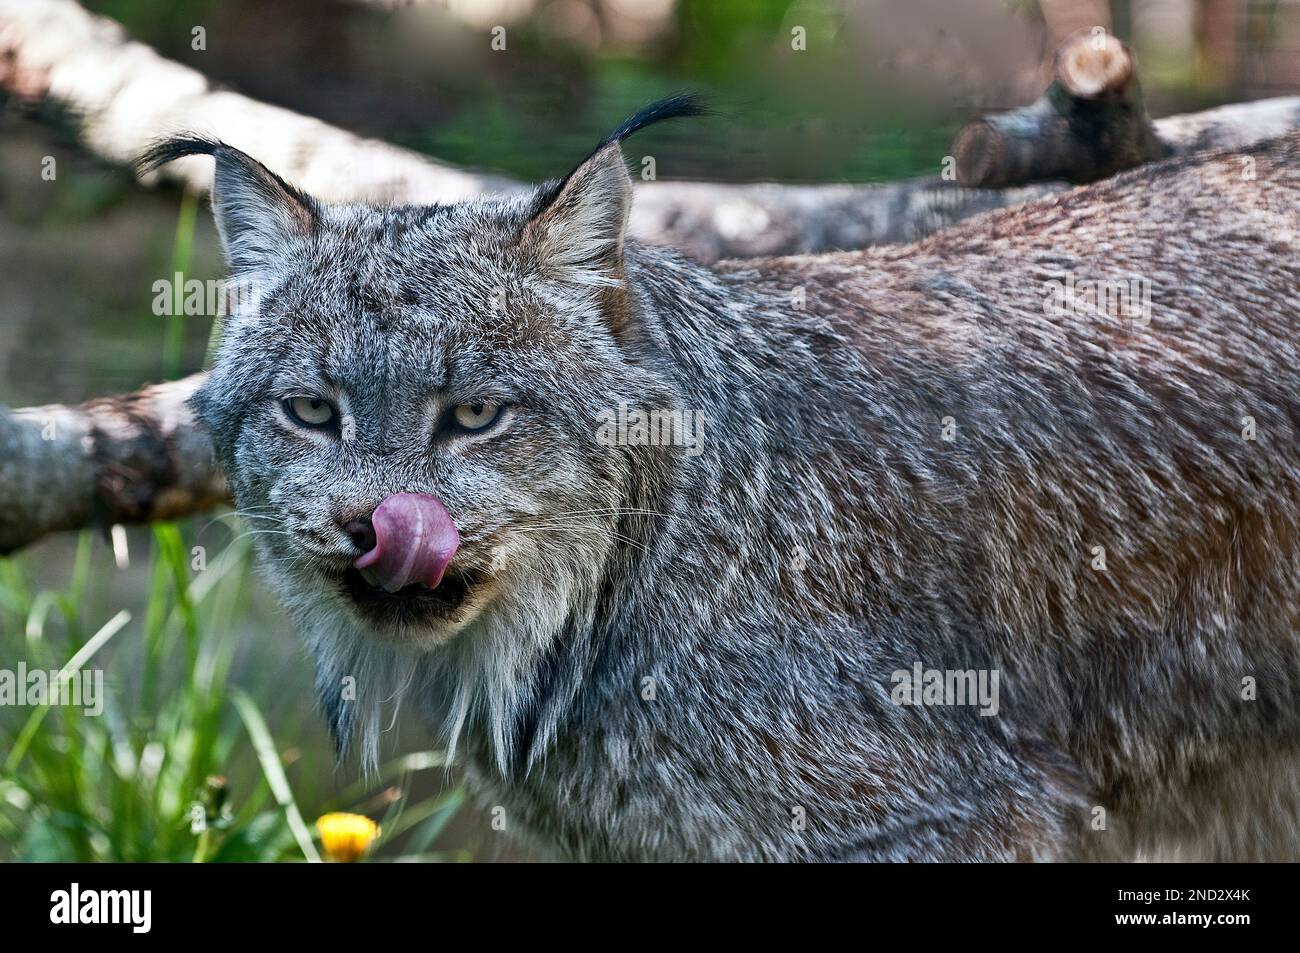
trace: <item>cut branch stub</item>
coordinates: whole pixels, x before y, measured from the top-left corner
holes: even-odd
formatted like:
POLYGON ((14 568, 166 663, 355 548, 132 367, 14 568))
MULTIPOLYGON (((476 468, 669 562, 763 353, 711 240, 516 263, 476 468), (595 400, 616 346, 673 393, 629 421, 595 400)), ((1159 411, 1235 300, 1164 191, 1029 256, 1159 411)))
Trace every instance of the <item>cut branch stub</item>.
POLYGON ((1056 52, 1054 72, 1057 81, 1073 96, 1084 99, 1094 99, 1109 95, 1121 96, 1134 78, 1134 60, 1129 50, 1117 37, 1104 33, 1078 34, 1067 39, 1056 52))
POLYGON ((959 182, 970 187, 1002 187, 1036 181, 1061 180, 1076 183, 1093 181, 1171 154, 1171 148, 1161 141, 1145 109, 1131 52, 1120 40, 1108 34, 1091 31, 1072 35, 1056 52, 1053 81, 1042 97, 1031 105, 974 121, 959 131, 952 148, 959 182))

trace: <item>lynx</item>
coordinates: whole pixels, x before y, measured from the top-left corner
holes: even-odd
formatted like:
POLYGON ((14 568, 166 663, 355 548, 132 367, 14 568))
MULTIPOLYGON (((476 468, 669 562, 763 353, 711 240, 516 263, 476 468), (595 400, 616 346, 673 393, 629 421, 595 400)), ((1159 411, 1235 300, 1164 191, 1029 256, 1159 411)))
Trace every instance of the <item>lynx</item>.
POLYGON ((209 379, 194 399, 243 514, 276 531, 258 536, 261 566, 298 621, 317 668, 318 698, 341 749, 373 759, 396 704, 412 705, 464 763, 469 784, 521 842, 548 856, 578 860, 859 860, 1300 859, 1300 698, 1300 136, 1253 148, 1253 178, 1234 154, 1172 160, 959 225, 913 245, 706 266, 624 237, 633 193, 620 143, 650 122, 697 112, 690 99, 672 98, 633 116, 563 179, 517 195, 435 206, 323 205, 231 146, 193 136, 164 141, 143 160, 148 168, 193 153, 215 157, 214 213, 233 277, 259 286, 256 302, 228 318, 209 379), (609 439, 609 421, 633 409, 703 423, 698 441, 609 439), (1045 305, 1053 287, 1143 282, 1141 319, 1080 295, 1067 307, 1045 305))

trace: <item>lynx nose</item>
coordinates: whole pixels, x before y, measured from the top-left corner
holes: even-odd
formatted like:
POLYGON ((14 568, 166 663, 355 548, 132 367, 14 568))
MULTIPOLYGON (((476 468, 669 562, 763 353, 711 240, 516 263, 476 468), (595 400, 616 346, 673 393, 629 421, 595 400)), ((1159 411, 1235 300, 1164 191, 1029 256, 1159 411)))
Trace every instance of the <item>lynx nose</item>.
MULTIPOLYGON (((395 592, 417 583, 432 589, 440 584, 447 567, 459 547, 459 533, 454 521, 440 500, 429 494, 396 494, 387 498, 376 508, 368 522, 373 544, 354 564, 367 581, 390 592, 395 592)), ((363 543, 353 536, 359 547, 363 543)))
POLYGON ((364 553, 374 549, 376 544, 376 536, 371 518, 356 518, 345 523, 342 528, 356 546, 364 553))

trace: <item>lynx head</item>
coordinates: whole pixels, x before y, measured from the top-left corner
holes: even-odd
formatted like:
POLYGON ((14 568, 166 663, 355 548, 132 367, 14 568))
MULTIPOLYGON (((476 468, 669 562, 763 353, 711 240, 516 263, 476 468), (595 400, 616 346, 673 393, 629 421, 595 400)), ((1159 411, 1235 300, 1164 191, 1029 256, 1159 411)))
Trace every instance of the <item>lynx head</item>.
MULTIPOLYGON (((619 535, 615 528, 638 466, 624 448, 601 446, 594 438, 600 415, 621 401, 673 403, 671 386, 646 359, 649 317, 624 279, 624 239, 632 194, 620 147, 621 138, 654 121, 699 112, 692 99, 679 97, 652 105, 620 127, 565 179, 523 194, 441 206, 328 205, 311 198, 238 149, 193 136, 160 143, 141 162, 147 169, 195 152, 214 156, 213 212, 236 287, 238 307, 227 319, 213 368, 193 404, 211 432, 238 506, 253 532, 262 565, 302 623, 328 679, 367 658, 402 667, 431 654, 517 658, 544 645, 573 613, 581 611, 619 535)), ((324 699, 343 735, 348 718, 324 699)))

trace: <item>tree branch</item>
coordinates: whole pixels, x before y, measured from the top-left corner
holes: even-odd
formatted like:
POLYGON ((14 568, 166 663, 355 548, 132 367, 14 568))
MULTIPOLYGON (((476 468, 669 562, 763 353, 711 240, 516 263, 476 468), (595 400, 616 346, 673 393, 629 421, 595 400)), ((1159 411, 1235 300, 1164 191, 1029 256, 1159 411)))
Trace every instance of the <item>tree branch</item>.
POLYGON ((49 533, 61 530, 172 518, 203 511, 228 500, 224 479, 216 466, 207 432, 196 425, 185 401, 204 379, 201 373, 121 397, 99 398, 77 406, 54 405, 14 411, 0 410, 0 554, 8 553, 49 533))

